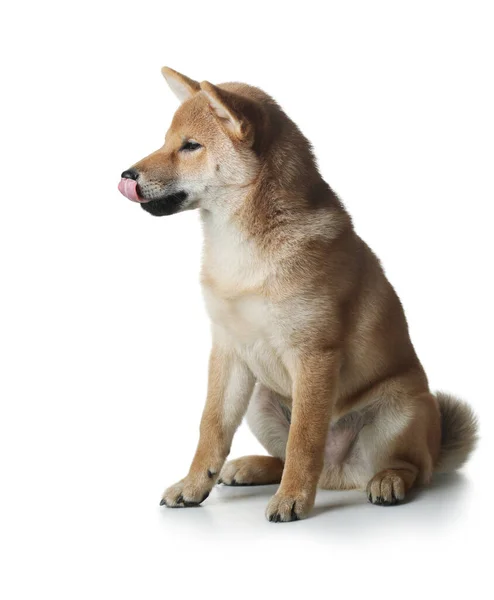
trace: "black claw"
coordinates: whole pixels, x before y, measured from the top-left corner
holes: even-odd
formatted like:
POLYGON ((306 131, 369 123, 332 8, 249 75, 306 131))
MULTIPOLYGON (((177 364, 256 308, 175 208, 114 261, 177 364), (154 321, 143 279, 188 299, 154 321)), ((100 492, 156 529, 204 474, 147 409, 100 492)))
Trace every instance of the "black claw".
POLYGON ((210 492, 206 492, 205 494, 199 503, 199 504, 205 501, 208 497, 210 492))
POLYGON ((227 486, 234 487, 255 487, 260 486, 265 484, 260 484, 253 482, 238 482, 234 479, 229 483, 227 483, 222 480, 217 483, 222 483, 227 486))
POLYGON ((295 502, 292 506, 291 513, 291 519, 292 521, 296 521, 300 519, 299 518, 295 511, 295 504, 296 504, 295 502))
POLYGON ((166 500, 163 498, 160 502, 160 506, 166 505, 166 500))
POLYGON ((223 480, 222 479, 218 479, 217 482, 218 486, 220 484, 223 484, 223 480))
POLYGON ((398 501, 393 494, 393 496, 391 500, 385 500, 384 498, 379 496, 374 499, 373 500, 371 496, 369 496, 369 501, 376 505, 383 506, 391 506, 396 504, 399 502, 398 501))
POLYGON ((177 504, 180 504, 184 502, 183 496, 181 495, 180 494, 176 501, 177 504))

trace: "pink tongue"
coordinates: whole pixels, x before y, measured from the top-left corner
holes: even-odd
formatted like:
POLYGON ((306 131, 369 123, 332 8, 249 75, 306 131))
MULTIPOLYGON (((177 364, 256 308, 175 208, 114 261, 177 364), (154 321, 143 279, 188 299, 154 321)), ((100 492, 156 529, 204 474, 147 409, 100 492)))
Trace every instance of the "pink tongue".
POLYGON ((137 190, 137 183, 135 180, 127 178, 122 178, 118 185, 118 190, 126 197, 131 200, 135 202, 144 202, 138 195, 137 190))

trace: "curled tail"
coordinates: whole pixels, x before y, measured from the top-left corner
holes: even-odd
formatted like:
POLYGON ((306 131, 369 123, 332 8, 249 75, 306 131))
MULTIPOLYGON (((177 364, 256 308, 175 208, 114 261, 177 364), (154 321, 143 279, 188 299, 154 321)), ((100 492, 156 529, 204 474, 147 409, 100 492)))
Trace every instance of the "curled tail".
POLYGON ((464 464, 475 447, 478 440, 478 421, 475 414, 468 404, 446 393, 440 392, 436 394, 439 405, 441 417, 441 448, 438 463, 435 470, 443 473, 458 469, 464 464))

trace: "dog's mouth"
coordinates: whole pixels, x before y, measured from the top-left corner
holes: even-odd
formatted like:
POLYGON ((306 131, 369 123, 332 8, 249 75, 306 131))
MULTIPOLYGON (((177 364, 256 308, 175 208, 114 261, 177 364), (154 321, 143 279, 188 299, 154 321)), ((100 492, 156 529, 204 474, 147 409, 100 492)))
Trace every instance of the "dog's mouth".
POLYGON ((122 178, 118 186, 119 191, 127 198, 134 202, 140 203, 142 208, 154 216, 164 216, 173 214, 179 210, 187 197, 187 193, 182 191, 172 194, 165 195, 157 198, 149 199, 142 195, 138 185, 136 181, 132 179, 122 178))
POLYGON ((142 202, 141 207, 154 216, 167 216, 176 213, 181 207, 187 196, 186 192, 181 191, 174 194, 168 195, 161 198, 142 202))

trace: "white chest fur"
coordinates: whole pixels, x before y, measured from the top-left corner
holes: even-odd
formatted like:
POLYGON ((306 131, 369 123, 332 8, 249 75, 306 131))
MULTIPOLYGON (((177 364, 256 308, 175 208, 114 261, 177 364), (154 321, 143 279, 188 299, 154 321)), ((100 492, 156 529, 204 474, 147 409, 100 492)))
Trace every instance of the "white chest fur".
POLYGON ((216 228, 206 237, 202 283, 206 307, 213 325, 214 335, 220 342, 233 348, 247 364, 258 380, 270 388, 285 396, 291 396, 291 382, 284 361, 284 351, 285 347, 278 311, 264 291, 267 278, 273 275, 273 267, 261 258, 252 241, 245 238, 232 227, 216 228))
POLYGON ((254 295, 235 298, 226 298, 215 294, 211 287, 204 285, 203 290, 207 309, 213 324, 214 336, 222 344, 234 348, 237 353, 246 363, 257 379, 263 384, 284 396, 291 396, 291 381, 286 368, 284 358, 284 345, 278 330, 276 318, 274 312, 267 301, 254 295))

